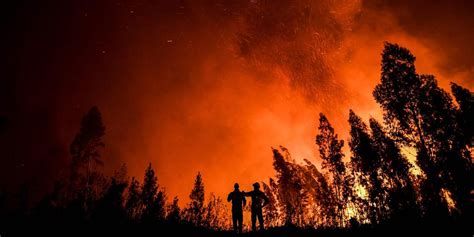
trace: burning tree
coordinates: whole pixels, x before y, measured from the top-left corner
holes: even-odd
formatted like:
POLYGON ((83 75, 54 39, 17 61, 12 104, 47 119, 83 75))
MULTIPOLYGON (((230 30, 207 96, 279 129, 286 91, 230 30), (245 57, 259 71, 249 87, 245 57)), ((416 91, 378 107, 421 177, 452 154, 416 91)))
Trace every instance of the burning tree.
POLYGON ((340 227, 344 226, 345 218, 345 210, 349 196, 343 194, 345 184, 346 168, 343 160, 344 156, 342 149, 344 145, 344 141, 338 139, 338 137, 325 115, 321 113, 319 120, 319 133, 316 137, 316 144, 318 145, 320 157, 322 161, 322 169, 327 170, 330 175, 331 185, 332 190, 334 191, 331 204, 334 204, 334 212, 337 213, 337 223, 340 227))
MULTIPOLYGON (((434 76, 417 74, 415 68, 415 58, 408 49, 399 46, 395 44, 386 43, 382 56, 382 67, 381 80, 374 90, 373 95, 384 111, 384 119, 392 136, 401 144, 414 147, 417 151, 416 159, 418 164, 425 176, 420 185, 423 199, 424 216, 431 217, 447 216, 447 197, 451 197, 457 210, 462 214, 466 209, 472 184, 468 177, 472 177, 472 162, 465 134, 462 124, 458 122, 457 111, 449 94, 439 87, 434 76)), ((461 91, 455 88, 454 94, 461 91)))

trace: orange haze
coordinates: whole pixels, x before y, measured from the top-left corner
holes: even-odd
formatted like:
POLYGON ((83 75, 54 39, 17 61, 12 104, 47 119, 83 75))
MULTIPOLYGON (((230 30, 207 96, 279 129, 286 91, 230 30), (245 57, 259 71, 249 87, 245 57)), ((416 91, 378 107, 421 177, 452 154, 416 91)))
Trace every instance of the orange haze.
MULTIPOLYGON (((239 182, 244 190, 248 190, 254 181, 266 181, 273 175, 271 147, 286 146, 297 161, 307 158, 319 165, 317 149, 314 143, 319 112, 325 113, 341 138, 348 137, 347 110, 352 109, 366 120, 371 116, 381 120, 381 113, 371 94, 372 90, 379 80, 380 56, 384 41, 395 42, 410 49, 417 56, 417 68, 420 73, 434 74, 445 89, 451 80, 473 90, 473 66, 451 67, 448 58, 456 58, 458 51, 450 41, 451 26, 439 25, 437 20, 428 21, 409 14, 414 13, 395 3, 384 5, 375 1, 326 0, 320 1, 300 0, 296 1, 286 0, 210 1, 112 1, 103 10, 92 11, 87 3, 74 10, 75 17, 92 29, 103 27, 112 30, 97 41, 84 41, 84 50, 100 58, 99 63, 89 66, 88 55, 67 61, 78 66, 61 74, 61 78, 74 74, 79 78, 76 83, 61 87, 61 91, 57 97, 56 115, 51 118, 59 127, 57 140, 66 148, 78 128, 80 118, 92 105, 97 104, 102 112, 107 131, 105 139, 106 147, 103 155, 106 171, 110 173, 123 163, 127 164, 129 175, 142 180, 145 168, 150 161, 157 172, 159 185, 166 188, 169 197, 177 195, 185 202, 192 187, 194 178, 198 171, 202 172, 207 194, 213 192, 223 197, 231 190, 234 182, 239 182), (105 26, 97 26, 91 17, 103 19, 105 26), (415 30, 419 21, 425 22, 423 29, 415 30), (432 33, 436 27, 440 28, 440 35, 432 33)), ((447 13, 443 22, 458 23, 454 10, 447 13)), ((444 7, 434 4, 432 12, 438 13, 444 7)))
MULTIPOLYGON (((126 162, 131 175, 141 177, 148 161, 156 168, 160 184, 164 186, 171 196, 176 195, 186 200, 195 176, 199 170, 203 173, 207 191, 223 196, 231 190, 233 182, 239 182, 244 189, 250 189, 252 182, 266 180, 274 174, 270 147, 282 145, 287 147, 296 159, 308 158, 319 164, 314 138, 316 134, 317 116, 320 111, 326 113, 344 140, 348 134, 347 115, 350 107, 367 120, 371 116, 380 119, 381 114, 370 93, 379 79, 380 55, 384 41, 396 42, 410 49, 417 57, 417 67, 420 72, 435 74, 446 89, 450 80, 472 88, 472 81, 464 78, 473 71, 448 73, 437 67, 442 61, 436 49, 428 43, 405 32, 390 13, 364 8, 359 1, 326 1, 322 11, 314 10, 310 13, 324 19, 321 24, 332 23, 338 30, 325 26, 320 32, 308 22, 300 24, 303 28, 290 39, 277 35, 281 29, 275 26, 275 32, 259 32, 246 25, 253 23, 240 19, 254 13, 252 9, 219 23, 214 22, 214 16, 206 16, 205 11, 194 5, 185 6, 197 23, 184 22, 178 23, 179 32, 161 32, 158 24, 149 28, 152 39, 144 37, 130 43, 129 48, 147 54, 149 50, 166 55, 159 63, 138 55, 130 61, 130 74, 128 83, 133 82, 132 86, 121 85, 125 91, 116 91, 126 95, 119 104, 114 95, 100 105, 108 128, 106 157, 112 157, 111 150, 120 157, 120 162, 126 162), (252 39, 250 53, 239 51, 239 35, 242 31, 252 39), (130 107, 133 115, 122 113, 130 107), (250 37, 263 37, 256 41, 250 37), (328 70, 322 73, 314 70, 328 70)), ((300 10, 312 1, 300 1, 301 5, 295 4, 296 11, 300 10)), ((292 9, 275 9, 270 7, 261 11, 292 11, 292 9)), ((321 7, 315 2, 312 7, 321 7)))
MULTIPOLYGON (((380 55, 384 41, 396 42, 410 49, 417 57, 417 67, 420 72, 435 74, 443 87, 447 88, 449 81, 459 82, 472 89, 472 80, 464 79, 465 75, 472 75, 472 71, 448 74, 437 67, 442 60, 436 50, 427 43, 403 31, 392 16, 386 12, 381 13, 365 8, 358 1, 327 1, 322 13, 315 9, 313 13, 336 25, 338 32, 320 32, 309 23, 291 39, 273 35, 279 33, 277 27, 275 32, 251 32, 251 37, 263 37, 264 42, 255 42, 251 53, 242 56, 236 46, 239 32, 246 30, 251 22, 233 19, 216 24, 195 5, 185 6, 192 9, 198 27, 179 25, 180 33, 173 32, 167 36, 157 36, 152 40, 146 38, 131 42, 131 49, 145 52, 157 48, 167 56, 158 63, 139 56, 130 60, 130 81, 133 85, 123 87, 125 108, 114 96, 100 105, 108 128, 106 157, 112 157, 111 150, 127 163, 130 175, 141 177, 148 162, 152 163, 157 172, 160 184, 166 188, 170 196, 177 195, 186 201, 197 171, 203 172, 207 192, 214 192, 222 196, 231 191, 233 182, 239 182, 244 189, 250 189, 252 181, 265 181, 274 174, 270 147, 282 145, 287 147, 296 159, 308 158, 319 164, 314 138, 316 134, 317 116, 320 111, 328 115, 341 137, 348 138, 347 114, 350 107, 367 120, 371 116, 380 119, 381 113, 370 93, 379 79, 380 55), (322 54, 293 55, 287 51, 303 52, 322 49, 322 54), (325 65, 320 69, 328 73, 313 72, 312 63, 325 65), (131 107, 134 115, 127 115, 120 111, 131 107), (301 68, 284 65, 302 62, 301 68), (175 84, 173 77, 180 82, 175 84)), ((151 34, 160 34, 160 24, 149 28, 151 34)), ((331 31, 330 26, 322 29, 331 31)))

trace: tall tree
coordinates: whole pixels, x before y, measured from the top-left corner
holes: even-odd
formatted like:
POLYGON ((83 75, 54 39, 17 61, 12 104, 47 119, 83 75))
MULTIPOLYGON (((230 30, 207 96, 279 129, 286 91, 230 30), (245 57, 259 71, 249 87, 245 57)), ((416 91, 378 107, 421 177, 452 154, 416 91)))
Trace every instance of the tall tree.
POLYGON ((274 168, 277 173, 278 197, 279 202, 282 212, 284 220, 285 225, 293 224, 292 223, 293 214, 295 209, 293 205, 292 199, 294 196, 294 194, 290 192, 292 191, 291 176, 292 176, 291 171, 285 159, 279 150, 272 148, 274 161, 273 164, 274 168))
POLYGON ((425 210, 431 210, 439 206, 441 199, 441 183, 429 149, 428 139, 423 129, 421 112, 419 106, 422 82, 415 69, 415 58, 409 50, 394 44, 386 43, 382 56, 382 66, 381 83, 377 85, 373 93, 376 100, 381 105, 384 112, 384 119, 393 137, 404 144, 416 147, 417 151, 417 163, 426 175, 426 180, 421 184, 423 195, 424 206, 425 210))
POLYGON ((335 205, 335 199, 333 190, 329 184, 326 176, 317 169, 317 167, 308 160, 305 160, 306 165, 305 166, 307 177, 305 181, 306 187, 312 195, 312 202, 313 222, 314 222, 313 226, 329 227, 333 227, 338 225, 337 205, 335 205))
MULTIPOLYGON (((474 180, 474 169, 473 164, 474 160, 470 154, 474 145, 474 93, 467 89, 453 83, 451 85, 451 90, 455 98, 458 105, 456 112, 457 121, 460 126, 461 138, 461 146, 464 145, 469 148, 464 151, 464 155, 468 160, 465 165, 460 162, 456 165, 460 168, 467 167, 465 174, 461 174, 458 179, 464 179, 464 185, 460 185, 459 190, 463 193, 457 194, 460 196, 461 202, 466 203, 460 208, 464 209, 466 219, 471 219, 474 212, 472 203, 469 199, 469 194, 462 191, 468 191, 471 195, 471 200, 472 200, 472 190, 474 190, 474 183, 468 180, 474 180)), ((454 168, 456 168, 454 164, 454 168)))
POLYGON ((380 123, 371 117, 370 122, 373 144, 381 160, 381 175, 385 184, 389 190, 386 197, 384 203, 388 203, 389 210, 385 210, 391 212, 392 216, 401 217, 417 217, 417 199, 414 187, 410 173, 412 166, 408 161, 406 157, 402 155, 401 150, 394 140, 389 137, 380 123))
POLYGON ((373 146, 373 142, 366 125, 351 109, 350 111, 349 122, 351 127, 350 132, 350 138, 349 145, 352 153, 351 162, 355 171, 357 172, 360 177, 361 185, 363 185, 368 193, 368 207, 369 217, 372 224, 377 224, 383 217, 383 212, 385 191, 382 186, 382 181, 379 175, 379 173, 381 162, 376 151, 373 146))
POLYGON ((128 194, 127 199, 125 204, 125 208, 128 218, 133 221, 140 219, 141 215, 141 197, 140 186, 139 182, 133 176, 128 189, 128 194))
MULTIPOLYGON (((293 183, 297 195, 295 201, 296 211, 295 222, 294 222, 297 226, 302 227, 308 226, 312 222, 309 218, 311 212, 310 209, 310 190, 307 189, 307 185, 305 184, 306 180, 306 171, 305 166, 298 164, 293 159, 290 165, 294 174, 293 183)), ((288 154, 289 156, 289 151, 288 154)))
POLYGON ((344 198, 346 207, 346 216, 349 220, 349 224, 352 226, 354 221, 363 219, 358 211, 357 205, 360 198, 357 194, 356 181, 355 174, 352 169, 351 162, 346 163, 346 172, 344 177, 342 190, 342 194, 344 198))
POLYGON ((160 190, 157 182, 157 178, 153 169, 150 163, 145 172, 145 176, 141 190, 141 201, 143 206, 142 219, 145 222, 151 223, 163 221, 165 216, 165 209, 166 195, 164 190, 160 190))
POLYGON ((451 91, 454 96, 459 107, 457 114, 459 123, 462 127, 461 131, 462 131, 464 136, 465 142, 469 147, 474 147, 474 128, 473 124, 474 118, 474 93, 465 88, 462 87, 454 83, 451 83, 451 91))
POLYGON ((381 82, 376 87, 373 93, 376 100, 383 108, 385 121, 393 137, 404 144, 417 148, 417 163, 426 177, 420 186, 422 190, 425 215, 434 217, 444 215, 446 207, 442 202, 445 191, 448 190, 461 211, 467 201, 468 193, 468 179, 472 164, 462 137, 462 129, 457 121, 455 107, 449 94, 438 86, 434 76, 428 75, 417 75, 415 68, 415 58, 408 49, 399 46, 395 44, 386 43, 382 56, 382 67, 381 82))
POLYGON ((421 83, 415 69, 415 56, 408 50, 395 44, 386 43, 382 55, 382 64, 381 83, 376 86, 373 92, 375 99, 381 106, 384 111, 384 119, 394 137, 405 143, 411 143, 418 146, 419 150, 427 150, 425 139, 422 131, 417 99, 420 93, 421 83))
POLYGON ((194 185, 189 197, 190 198, 190 202, 187 211, 187 215, 188 221, 189 221, 196 226, 202 226, 203 224, 205 193, 204 185, 201 174, 199 171, 194 181, 194 185))
POLYGON ((98 108, 94 105, 82 119, 79 133, 74 138, 70 146, 70 153, 72 157, 72 161, 71 182, 74 187, 72 191, 76 196, 80 190, 84 190, 84 208, 87 209, 87 206, 90 201, 93 191, 92 189, 94 166, 103 164, 100 154, 101 148, 105 147, 102 139, 105 134, 105 126, 103 125, 101 113, 98 108), (85 168, 85 176, 83 179, 80 172, 85 168))
POLYGON ((334 203, 336 206, 336 211, 338 219, 338 226, 344 226, 344 219, 345 205, 347 202, 346 196, 343 195, 344 177, 345 177, 346 169, 345 165, 343 161, 344 155, 342 148, 344 145, 344 141, 339 139, 333 128, 324 114, 320 113, 319 124, 319 133, 316 137, 316 143, 319 148, 319 153, 322 160, 322 169, 328 171, 331 177, 332 184, 332 188, 334 191, 334 203))
POLYGON ((277 172, 278 196, 279 203, 284 217, 284 221, 285 225, 294 225, 301 226, 305 225, 305 211, 307 207, 307 196, 308 194, 303 187, 303 181, 300 173, 299 167, 292 158, 288 150, 284 147, 280 145, 280 151, 272 147, 274 159, 273 165, 276 172, 277 172))
POLYGON ((159 188, 155 199, 150 208, 150 212, 153 221, 156 222, 160 223, 164 221, 165 221, 166 215, 166 208, 167 196, 165 191, 163 188, 159 188))
POLYGON ((470 202, 469 197, 469 191, 472 186, 472 170, 472 162, 470 153, 466 145, 462 128, 462 124, 457 124, 456 108, 449 94, 437 85, 436 79, 430 75, 421 75, 420 78, 423 83, 421 90, 420 101, 420 110, 423 121, 423 129, 426 133, 429 140, 428 144, 430 148, 432 160, 434 161, 435 168, 441 179, 442 191, 442 197, 445 199, 451 210, 456 210, 456 213, 463 214, 470 202), (451 197, 454 202, 455 206, 451 206, 447 196, 451 197))
POLYGON ((145 209, 146 209, 151 206, 155 199, 157 193, 158 187, 157 178, 153 169, 150 163, 145 172, 145 174, 143 184, 141 188, 141 200, 143 204, 145 209))

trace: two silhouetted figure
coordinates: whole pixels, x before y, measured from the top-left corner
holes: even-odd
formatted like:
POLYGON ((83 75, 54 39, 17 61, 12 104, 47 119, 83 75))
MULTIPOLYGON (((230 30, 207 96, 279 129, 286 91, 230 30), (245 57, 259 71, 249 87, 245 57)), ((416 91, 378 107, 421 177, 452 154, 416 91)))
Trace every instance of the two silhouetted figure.
POLYGON ((251 211, 252 231, 256 231, 256 224, 257 218, 259 222, 260 230, 264 230, 264 222, 262 210, 263 207, 268 204, 269 200, 267 196, 261 191, 259 183, 254 183, 253 186, 254 190, 250 192, 239 191, 239 184, 235 183, 234 186, 234 191, 229 194, 227 200, 232 202, 232 216, 234 231, 238 233, 242 233, 243 210, 243 206, 247 205, 245 197, 251 197, 251 211))

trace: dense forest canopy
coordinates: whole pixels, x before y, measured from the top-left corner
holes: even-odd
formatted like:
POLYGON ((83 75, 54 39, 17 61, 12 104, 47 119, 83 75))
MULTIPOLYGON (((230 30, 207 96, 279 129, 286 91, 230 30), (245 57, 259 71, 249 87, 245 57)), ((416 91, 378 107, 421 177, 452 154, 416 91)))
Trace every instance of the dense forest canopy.
MULTIPOLYGON (((339 136, 324 113, 319 114, 314 146, 322 162, 320 167, 312 160, 296 161, 285 146, 271 147, 275 176, 261 182, 262 190, 269 199, 269 204, 263 208, 266 225, 273 228, 282 226, 304 228, 329 229, 356 229, 362 226, 409 225, 424 223, 440 223, 467 228, 473 217, 473 163, 472 148, 474 144, 473 121, 474 93, 459 85, 452 83, 450 93, 439 87, 435 76, 417 73, 415 57, 408 49, 393 43, 386 43, 382 55, 380 80, 373 91, 373 96, 383 111, 383 121, 372 118, 366 122, 353 110, 348 111, 349 135, 347 142, 339 136), (415 150, 411 161, 401 149, 415 150), (344 145, 351 149, 348 155, 343 152, 344 145), (412 172, 415 166, 421 172, 412 172)), ((0 193, 0 212, 3 223, 42 223, 46 225, 54 223, 94 225, 120 224, 149 226, 197 228, 201 230, 226 230, 230 228, 230 213, 224 200, 205 188, 206 179, 205 174, 198 171, 187 203, 180 204, 178 197, 168 197, 165 187, 160 186, 159 176, 150 162, 142 177, 128 177, 126 163, 111 176, 104 175, 103 168, 108 163, 102 159, 101 154, 106 147, 103 140, 107 133, 99 108, 94 106, 83 116, 79 130, 70 145, 70 169, 56 183, 53 191, 31 206, 28 201, 28 186, 23 187, 18 194, 0 193)))

